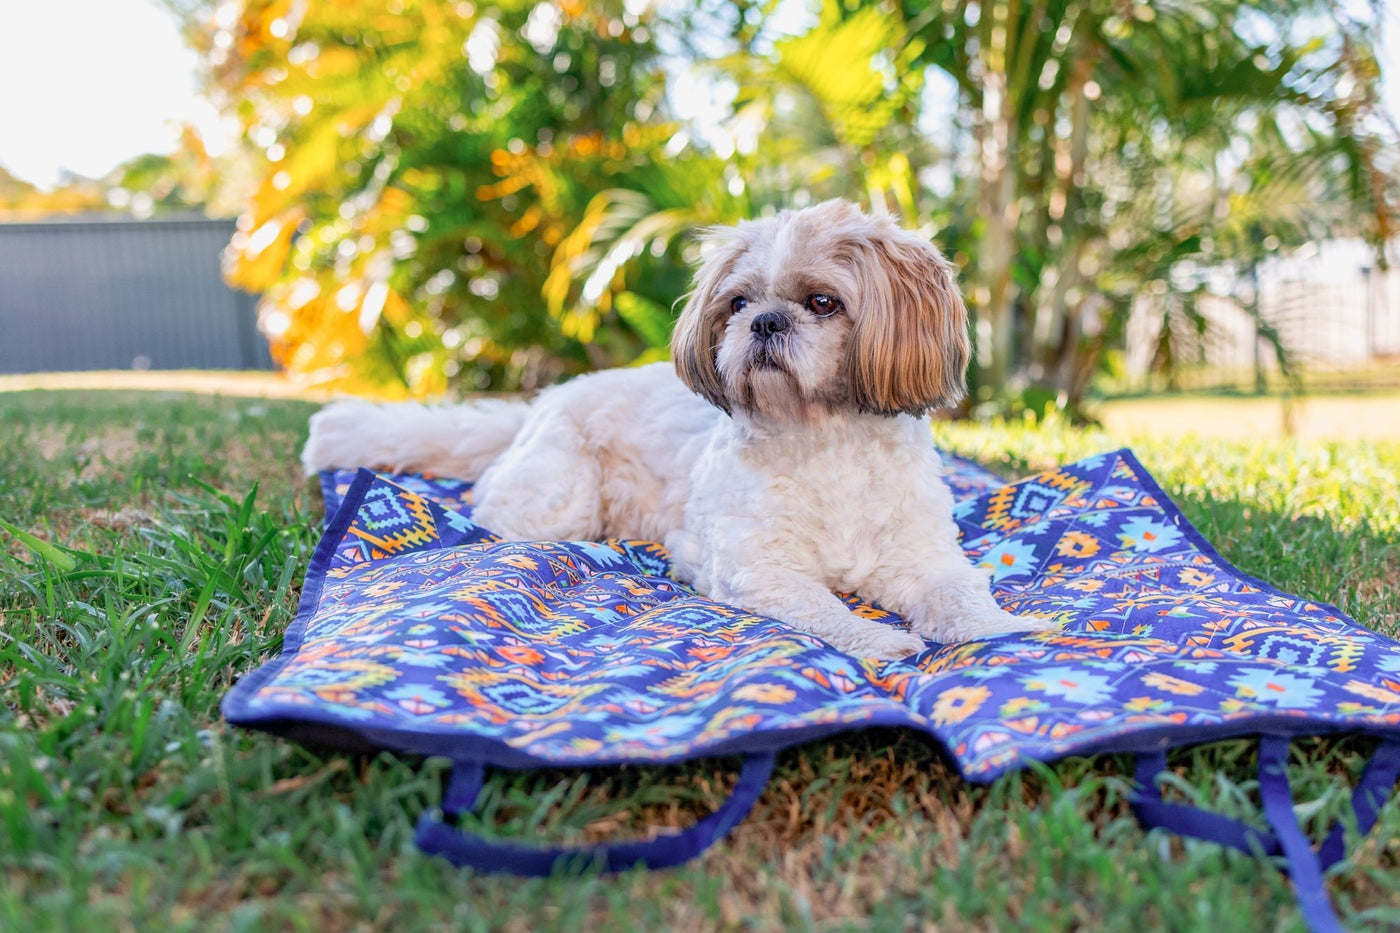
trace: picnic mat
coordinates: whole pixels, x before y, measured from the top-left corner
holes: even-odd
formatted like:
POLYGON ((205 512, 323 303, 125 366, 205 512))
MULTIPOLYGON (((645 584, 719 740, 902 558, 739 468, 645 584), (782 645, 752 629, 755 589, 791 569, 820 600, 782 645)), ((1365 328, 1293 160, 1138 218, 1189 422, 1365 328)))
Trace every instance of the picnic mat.
MULTIPOLYGON (((281 655, 235 684, 222 705, 229 722, 342 747, 447 756, 454 764, 440 814, 424 814, 417 840, 423 849, 483 869, 546 874, 570 857, 608 868, 673 865, 700 852, 745 815, 764 785, 777 750, 839 732, 873 726, 911 727, 936 740, 966 780, 984 783, 1030 762, 1109 752, 1134 753, 1138 763, 1135 809, 1142 822, 1280 858, 1292 877, 1305 917, 1315 929, 1336 928, 1321 872, 1344 856, 1342 826, 1315 849, 1295 822, 1285 768, 1291 737, 1363 732, 1383 739, 1352 797, 1356 828, 1367 833, 1400 772, 1400 644, 1354 623, 1334 607, 1289 595, 1233 569, 1193 528, 1129 451, 1119 449, 1007 484, 969 461, 948 458, 962 545, 972 561, 991 570, 993 594, 1006 610, 1053 619, 1059 629, 942 645, 892 663, 854 658, 778 621, 707 599, 669 577, 666 550, 654 541, 504 542, 470 518, 470 487, 461 481, 358 473, 323 474, 328 519, 281 655), (451 820, 472 806, 487 769, 665 763, 737 753, 745 758, 737 788, 718 812, 683 832, 585 849, 545 848, 472 837, 451 820), (1169 748, 1235 736, 1259 736, 1261 797, 1271 829, 1260 829, 1162 797, 1155 786, 1169 748)), ((848 604, 867 617, 898 625, 898 617, 850 594, 848 604)))

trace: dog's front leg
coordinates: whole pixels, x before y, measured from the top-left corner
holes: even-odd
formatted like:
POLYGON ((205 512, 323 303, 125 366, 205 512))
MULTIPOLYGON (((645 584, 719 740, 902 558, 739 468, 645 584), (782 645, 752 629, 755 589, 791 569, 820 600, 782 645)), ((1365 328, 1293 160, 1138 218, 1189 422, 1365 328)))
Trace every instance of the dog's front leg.
POLYGON ((1045 619, 1013 615, 1001 609, 990 594, 990 572, 972 566, 959 554, 888 574, 872 595, 884 606, 900 613, 910 624, 911 631, 939 643, 957 642, 999 634, 1042 630, 1053 625, 1045 619))
POLYGON ((859 617, 821 583, 784 568, 754 566, 737 575, 737 579, 712 589, 710 595, 714 598, 779 620, 824 640, 837 649, 856 656, 889 660, 900 659, 924 650, 927 646, 922 638, 906 630, 859 617))

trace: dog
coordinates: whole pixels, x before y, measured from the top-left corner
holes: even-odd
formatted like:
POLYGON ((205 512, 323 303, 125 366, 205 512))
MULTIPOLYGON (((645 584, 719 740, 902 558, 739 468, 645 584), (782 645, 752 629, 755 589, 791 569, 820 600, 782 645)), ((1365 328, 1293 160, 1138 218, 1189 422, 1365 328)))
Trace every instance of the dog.
POLYGON ((361 466, 474 479, 474 520, 509 540, 636 538, 662 541, 671 554, 675 576, 711 598, 778 619, 855 656, 895 660, 926 649, 925 638, 944 643, 1044 628, 1047 622, 1001 611, 989 593, 989 572, 972 566, 961 549, 927 414, 963 396, 969 346, 967 314, 950 263, 925 239, 845 201, 830 201, 708 232, 705 252, 671 339, 672 362, 595 373, 546 389, 533 402, 489 400, 458 406, 378 405, 357 401, 336 402, 313 416, 302 462, 307 472, 361 466), (833 591, 858 592, 907 619, 909 630, 856 616, 833 591))

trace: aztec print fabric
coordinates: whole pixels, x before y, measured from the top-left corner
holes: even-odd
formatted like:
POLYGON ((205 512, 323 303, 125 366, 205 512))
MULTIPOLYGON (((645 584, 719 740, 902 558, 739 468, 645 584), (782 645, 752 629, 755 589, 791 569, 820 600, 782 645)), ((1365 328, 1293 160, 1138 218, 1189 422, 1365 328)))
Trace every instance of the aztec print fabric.
MULTIPOLYGON (((1059 630, 939 645, 895 663, 855 659, 777 621, 708 600, 667 577, 667 557, 659 544, 636 541, 505 543, 470 520, 463 483, 442 486, 456 509, 435 503, 438 481, 389 479, 361 470, 328 523, 282 656, 240 682, 224 703, 230 721, 304 736, 328 730, 378 746, 512 767, 670 762, 703 756, 772 750, 842 730, 877 725, 908 726, 937 738, 966 778, 986 782, 1025 763, 1107 751, 1145 751, 1236 734, 1310 735, 1340 731, 1400 736, 1400 644, 1356 625, 1334 608, 1283 594, 1230 568, 1191 527, 1129 452, 1118 450, 1004 486, 970 464, 955 462, 950 474, 964 549, 993 575, 993 594, 1007 610, 1053 618, 1059 630)), ((898 618, 850 595, 850 605, 869 617, 900 625, 898 618)), ((337 504, 336 479, 327 477, 328 505, 337 504)))

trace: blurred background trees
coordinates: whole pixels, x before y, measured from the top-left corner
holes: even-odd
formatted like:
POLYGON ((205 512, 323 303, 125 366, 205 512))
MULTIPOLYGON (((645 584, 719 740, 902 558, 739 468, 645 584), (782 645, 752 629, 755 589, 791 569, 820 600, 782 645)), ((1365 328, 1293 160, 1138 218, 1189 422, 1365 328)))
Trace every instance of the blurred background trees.
POLYGON ((399 0, 374 5, 320 0, 168 0, 207 59, 210 88, 241 119, 257 179, 227 256, 230 281, 263 295, 261 322, 282 365, 321 382, 414 396, 461 388, 532 388, 577 371, 663 357, 675 303, 687 287, 697 228, 840 195, 895 214, 928 234, 961 266, 978 339, 975 404, 1006 409, 1079 408, 1092 375, 1111 364, 1129 313, 1142 294, 1159 295, 1161 359, 1171 361, 1171 337, 1222 272, 1234 288, 1268 255, 1324 236, 1357 235, 1380 247, 1396 232, 1396 131, 1379 104, 1378 5, 1351 2, 996 0, 987 3, 668 0, 505 2, 399 0))

